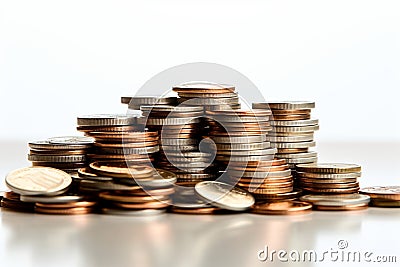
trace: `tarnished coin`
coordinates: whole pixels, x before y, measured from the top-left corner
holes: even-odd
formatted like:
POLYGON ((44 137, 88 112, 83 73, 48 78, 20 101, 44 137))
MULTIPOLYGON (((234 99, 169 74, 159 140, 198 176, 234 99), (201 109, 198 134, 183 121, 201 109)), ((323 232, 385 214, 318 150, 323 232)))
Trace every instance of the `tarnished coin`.
POLYGON ((357 204, 367 204, 371 201, 369 196, 356 193, 353 194, 330 195, 307 195, 300 197, 300 200, 314 204, 312 205, 334 206, 356 205, 357 204))
POLYGON ((329 173, 333 174, 338 173, 347 173, 360 172, 361 170, 361 166, 355 164, 339 163, 313 163, 311 164, 301 164, 297 165, 297 171, 302 172, 323 173, 329 173))
POLYGON ((289 215, 302 214, 311 212, 312 208, 312 205, 306 202, 298 201, 277 201, 275 202, 266 202, 258 203, 253 206, 251 210, 252 213, 260 214, 273 215, 289 215))
POLYGON ((56 137, 48 138, 48 141, 52 144, 56 144, 75 145, 84 145, 91 144, 95 142, 95 139, 91 137, 81 136, 62 136, 60 137, 56 137))
POLYGON ((6 183, 9 188, 13 191, 19 194, 24 195, 57 195, 61 194, 68 188, 72 181, 71 176, 67 173, 63 171, 57 169, 46 167, 29 167, 16 170, 9 173, 6 177, 6 183))
POLYGON ((361 188, 360 193, 369 195, 373 199, 377 198, 384 199, 396 200, 400 200, 400 186, 375 186, 371 187, 361 188))
POLYGON ((210 203, 215 206, 224 209, 238 211, 246 210, 253 205, 255 201, 253 196, 247 192, 241 189, 228 184, 223 183, 215 181, 204 181, 196 184, 195 189, 196 193, 203 199, 208 203, 210 203))

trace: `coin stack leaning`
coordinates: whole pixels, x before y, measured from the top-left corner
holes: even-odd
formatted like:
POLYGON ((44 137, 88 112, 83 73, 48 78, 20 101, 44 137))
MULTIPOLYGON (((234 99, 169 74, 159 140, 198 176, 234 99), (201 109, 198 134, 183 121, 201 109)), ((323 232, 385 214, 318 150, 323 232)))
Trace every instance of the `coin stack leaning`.
POLYGON ((140 107, 143 106, 150 106, 165 105, 176 106, 177 102, 177 97, 168 97, 146 96, 124 96, 126 97, 121 97, 121 103, 124 104, 128 105, 128 113, 132 112, 136 113, 136 111, 140 111, 140 107))
POLYGON ((199 83, 188 83, 172 87, 174 91, 179 95, 178 102, 180 105, 191 106, 198 106, 205 110, 240 109, 241 105, 239 101, 238 93, 235 91, 235 87, 231 85, 223 84, 199 83))
POLYGON ((155 167, 171 171, 177 174, 178 183, 183 182, 197 182, 216 178, 210 173, 212 169, 210 154, 199 151, 199 144, 201 137, 200 117, 204 114, 202 108, 197 106, 163 106, 141 106, 143 113, 147 129, 159 132, 160 140, 160 151, 157 158, 154 162, 155 167))
POLYGON ((306 192, 313 194, 346 194, 357 193, 359 189, 358 179, 361 175, 361 166, 355 164, 333 163, 313 163, 309 164, 299 164, 296 169, 300 187, 306 192))
POLYGON ((290 168, 294 169, 297 164, 317 162, 317 153, 309 150, 309 148, 315 146, 314 135, 314 131, 319 130, 318 120, 314 119, 311 119, 311 109, 315 107, 315 102, 290 101, 284 102, 253 103, 252 107, 262 109, 271 110, 273 115, 273 120, 271 120, 271 125, 275 128, 270 133, 267 138, 271 142, 271 146, 278 149, 277 158, 286 159, 290 168))
POLYGON ((30 152, 27 159, 32 162, 32 166, 52 167, 63 170, 69 173, 76 173, 78 169, 86 166, 86 155, 93 145, 94 139, 89 137, 71 136, 67 136, 63 137, 55 137, 40 141, 29 142, 30 152))

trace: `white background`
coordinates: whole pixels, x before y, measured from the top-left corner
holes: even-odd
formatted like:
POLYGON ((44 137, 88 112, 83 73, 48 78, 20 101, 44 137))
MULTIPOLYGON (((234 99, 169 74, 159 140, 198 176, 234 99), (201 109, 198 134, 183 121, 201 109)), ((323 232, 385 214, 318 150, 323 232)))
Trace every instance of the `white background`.
POLYGON ((400 3, 396 1, 167 1, 0 1, 0 138, 27 140, 75 133, 76 116, 80 114, 101 113, 125 113, 125 107, 120 104, 120 96, 132 94, 148 79, 167 68, 189 62, 214 62, 232 67, 250 78, 269 100, 293 99, 316 100, 315 117, 320 119, 321 129, 318 133, 318 141, 400 141, 400 127, 398 123, 400 78, 400 3))

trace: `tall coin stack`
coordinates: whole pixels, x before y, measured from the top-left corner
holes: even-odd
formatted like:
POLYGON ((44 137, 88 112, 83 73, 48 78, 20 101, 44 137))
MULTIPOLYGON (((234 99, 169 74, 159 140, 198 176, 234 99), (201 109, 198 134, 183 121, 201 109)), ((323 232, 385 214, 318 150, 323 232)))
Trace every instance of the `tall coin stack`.
POLYGON ((89 137, 71 136, 65 136, 61 137, 55 137, 42 141, 29 142, 30 152, 27 159, 32 162, 32 166, 52 167, 71 173, 76 173, 78 169, 86 166, 86 155, 92 146, 95 139, 89 137))

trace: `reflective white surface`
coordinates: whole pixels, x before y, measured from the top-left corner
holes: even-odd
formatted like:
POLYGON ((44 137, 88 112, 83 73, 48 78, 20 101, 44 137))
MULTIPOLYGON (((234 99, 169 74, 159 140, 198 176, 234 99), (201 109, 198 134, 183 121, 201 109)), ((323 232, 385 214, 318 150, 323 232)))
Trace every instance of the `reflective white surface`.
MULTIPOLYGON (((313 212, 307 215, 291 216, 269 216, 246 214, 203 216, 168 214, 151 217, 128 217, 105 215, 59 216, 19 213, 8 211, 0 211, 0 266, 97 266, 172 266, 176 267, 197 266, 261 266, 281 265, 288 266, 294 263, 281 263, 276 257, 273 263, 258 261, 257 253, 266 246, 271 250, 315 250, 321 254, 325 251, 338 251, 338 240, 345 240, 349 244, 345 251, 373 252, 373 256, 384 255, 397 257, 397 263, 352 263, 345 266, 397 266, 400 261, 400 209, 389 209, 369 208, 368 210, 353 212, 313 212)), ((399 172, 396 167, 399 157, 397 153, 399 145, 393 144, 366 144, 318 144, 318 151, 322 161, 332 160, 358 163, 362 164, 364 171, 361 181, 363 186, 375 184, 399 184, 399 172)), ((25 145, 17 143, 1 143, 1 175, 15 167, 25 166, 25 145)), ((342 262, 332 262, 328 259, 320 263, 309 262, 296 263, 297 266, 343 266, 342 262)))

